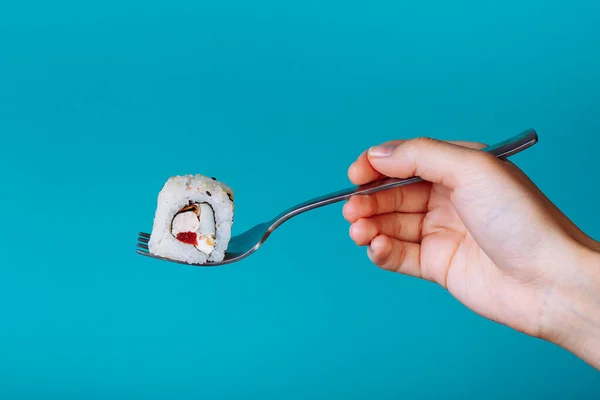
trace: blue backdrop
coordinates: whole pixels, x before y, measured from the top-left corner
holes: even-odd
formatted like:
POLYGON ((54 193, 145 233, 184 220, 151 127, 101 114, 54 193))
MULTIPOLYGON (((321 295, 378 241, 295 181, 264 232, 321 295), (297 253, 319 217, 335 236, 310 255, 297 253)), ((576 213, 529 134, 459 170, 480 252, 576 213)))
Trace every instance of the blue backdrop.
POLYGON ((389 139, 419 136, 496 142, 530 127, 539 131, 540 143, 514 159, 573 220, 594 237, 600 238, 596 159, 600 141, 600 1, 349 1, 322 0, 298 1, 0 1, 0 398, 316 398, 328 399, 467 398, 600 398, 600 374, 565 351, 476 316, 435 285, 376 269, 350 239, 339 203, 288 221, 259 252, 240 264, 214 269, 193 268, 141 258, 134 253, 137 231, 150 230, 158 192, 171 174, 203 173, 227 182, 236 190, 236 231, 242 230, 301 200, 348 186, 347 167, 364 148, 389 139))

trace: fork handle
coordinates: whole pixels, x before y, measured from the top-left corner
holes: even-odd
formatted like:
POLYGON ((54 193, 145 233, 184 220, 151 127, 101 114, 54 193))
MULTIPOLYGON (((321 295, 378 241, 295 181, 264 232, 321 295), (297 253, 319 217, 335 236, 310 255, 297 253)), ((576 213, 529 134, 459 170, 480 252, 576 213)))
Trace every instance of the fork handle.
MULTIPOLYGON (((420 182, 423 182, 422 178, 417 176, 403 179, 393 178, 386 178, 375 181, 365 185, 355 186, 320 196, 297 205, 283 212, 271 221, 271 229, 275 228, 287 220, 297 215, 313 209, 321 207, 348 199, 353 196, 358 195, 365 195, 420 182)), ((504 159, 520 152, 536 144, 538 140, 538 136, 535 130, 528 129, 513 137, 493 145, 485 147, 481 150, 492 154, 498 158, 504 159)))

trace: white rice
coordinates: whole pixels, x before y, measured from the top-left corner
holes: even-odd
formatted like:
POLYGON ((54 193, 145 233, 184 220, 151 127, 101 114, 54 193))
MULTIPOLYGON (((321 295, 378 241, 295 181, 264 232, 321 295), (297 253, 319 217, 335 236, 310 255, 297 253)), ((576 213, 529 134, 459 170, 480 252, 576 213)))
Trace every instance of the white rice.
POLYGON ((201 175, 173 176, 167 181, 158 196, 157 208, 150 240, 148 246, 151 254, 188 263, 196 263, 217 262, 223 260, 231 235, 231 229, 233 221, 233 191, 223 183, 201 175), (215 217, 216 237, 216 246, 209 256, 197 249, 194 245, 182 243, 173 236, 171 230, 171 224, 174 217, 180 209, 189 205, 190 201, 196 203, 208 203, 213 209, 215 217))

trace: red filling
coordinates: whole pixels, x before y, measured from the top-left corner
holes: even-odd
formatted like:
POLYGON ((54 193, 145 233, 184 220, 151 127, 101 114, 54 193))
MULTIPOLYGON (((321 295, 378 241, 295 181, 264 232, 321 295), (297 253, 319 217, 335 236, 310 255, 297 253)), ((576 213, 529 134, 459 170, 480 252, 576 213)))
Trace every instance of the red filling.
POLYGON ((197 244, 197 234, 194 232, 182 232, 177 234, 176 239, 184 243, 189 244, 196 246, 197 244))

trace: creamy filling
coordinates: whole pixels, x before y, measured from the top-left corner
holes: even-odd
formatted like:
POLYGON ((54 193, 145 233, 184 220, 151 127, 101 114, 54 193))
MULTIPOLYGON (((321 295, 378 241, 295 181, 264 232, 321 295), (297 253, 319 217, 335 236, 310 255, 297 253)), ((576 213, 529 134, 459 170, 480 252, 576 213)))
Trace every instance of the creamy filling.
POLYGON ((198 215, 200 227, 198 231, 198 243, 196 246, 199 250, 207 254, 211 254, 215 247, 215 232, 216 234, 214 212, 211 206, 206 203, 201 203, 199 206, 198 215))
POLYGON ((192 204, 181 209, 174 217, 171 226, 171 234, 178 240, 183 243, 195 246, 200 251, 208 255, 212 253, 216 245, 215 237, 216 233, 214 212, 211 206, 207 203, 201 203, 197 204, 192 204))

